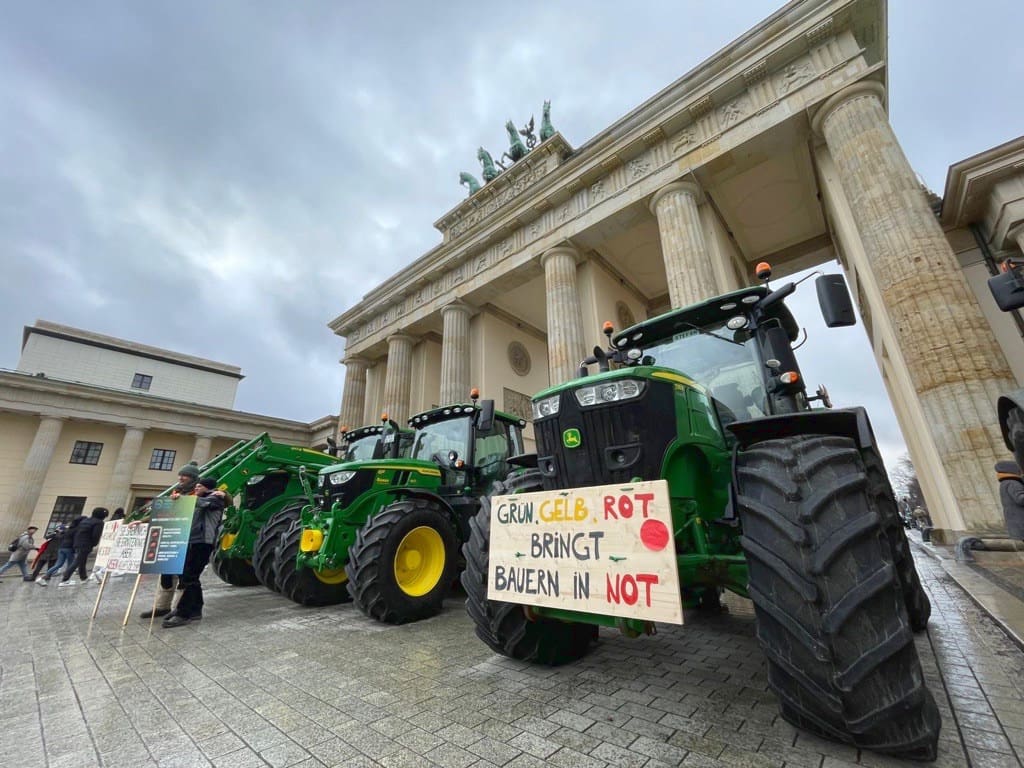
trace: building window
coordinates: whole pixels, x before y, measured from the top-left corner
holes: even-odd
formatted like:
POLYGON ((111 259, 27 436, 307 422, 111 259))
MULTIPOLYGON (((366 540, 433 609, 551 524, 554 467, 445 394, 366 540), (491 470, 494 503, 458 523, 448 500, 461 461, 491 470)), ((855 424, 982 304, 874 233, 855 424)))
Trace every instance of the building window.
POLYGON ((50 518, 46 526, 44 537, 50 535, 59 524, 68 524, 75 519, 83 514, 86 501, 86 497, 76 497, 58 496, 50 518))
POLYGON ((102 443, 85 441, 76 441, 70 459, 70 463, 79 464, 97 465, 99 460, 103 445, 102 443))
POLYGON ((162 449, 153 449, 149 469, 154 470, 168 471, 173 469, 176 454, 176 450, 162 449))
POLYGON ((153 376, 139 373, 135 373, 132 381, 131 388, 136 389, 144 390, 148 391, 150 388, 153 376))

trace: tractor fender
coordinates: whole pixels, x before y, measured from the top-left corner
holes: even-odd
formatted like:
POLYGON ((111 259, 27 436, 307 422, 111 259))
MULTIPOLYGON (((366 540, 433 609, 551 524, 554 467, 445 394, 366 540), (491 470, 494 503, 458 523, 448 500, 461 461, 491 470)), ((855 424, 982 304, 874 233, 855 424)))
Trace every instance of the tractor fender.
POLYGON ((1014 447, 1010 438, 1008 423, 1008 414, 1013 408, 1017 408, 1024 412, 1024 389, 1019 389, 1010 393, 1001 395, 997 402, 997 408, 999 424, 1005 445, 1009 450, 1013 451, 1014 447))
POLYGON ((458 530, 458 520, 453 508, 449 502, 443 497, 436 493, 427 490, 408 487, 394 490, 394 501, 388 504, 407 498, 415 498, 424 499, 436 503, 445 513, 456 530, 458 530))
POLYGON ((844 409, 820 409, 766 417, 728 424, 727 428, 737 439, 741 450, 759 442, 805 435, 828 435, 852 438, 861 450, 875 446, 875 440, 866 410, 861 406, 844 409))

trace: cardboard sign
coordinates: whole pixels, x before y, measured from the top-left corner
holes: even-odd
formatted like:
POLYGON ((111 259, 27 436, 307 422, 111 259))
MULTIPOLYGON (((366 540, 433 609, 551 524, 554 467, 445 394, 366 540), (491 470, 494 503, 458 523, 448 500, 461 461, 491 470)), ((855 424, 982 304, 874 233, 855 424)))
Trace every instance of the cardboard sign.
POLYGON ((109 550, 105 563, 97 556, 97 564, 105 564, 110 571, 119 571, 129 573, 138 573, 147 534, 147 525, 134 526, 123 524, 123 521, 114 521, 104 525, 103 537, 107 535, 107 526, 114 526, 109 550))
POLYGON ((492 497, 488 599, 636 619, 682 624, 683 619, 667 481, 654 481, 492 497))
POLYGON ((94 567, 106 567, 114 544, 116 532, 123 524, 123 520, 105 521, 97 550, 94 567))
POLYGON ((167 497, 153 499, 149 525, 139 572, 143 574, 180 574, 183 569, 189 539, 196 500, 196 496, 181 496, 175 500, 167 497))

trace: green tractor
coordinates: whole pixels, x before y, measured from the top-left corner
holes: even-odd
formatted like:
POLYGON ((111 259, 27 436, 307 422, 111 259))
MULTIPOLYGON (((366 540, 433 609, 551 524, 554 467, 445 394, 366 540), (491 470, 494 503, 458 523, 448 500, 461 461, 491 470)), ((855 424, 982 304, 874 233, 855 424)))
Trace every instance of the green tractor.
MULTIPOLYGON (((455 404, 432 409, 409 419, 414 435, 408 457, 354 461, 321 469, 313 503, 302 510, 301 520, 280 539, 277 551, 277 579, 281 593, 306 606, 333 604, 352 600, 365 615, 384 623, 401 624, 439 614, 445 596, 457 577, 461 544, 469 535, 469 520, 479 511, 479 497, 510 472, 509 457, 523 453, 522 418, 495 411, 493 399, 480 401, 474 389, 471 403, 455 404)), ((392 421, 388 433, 398 428, 392 421)))
MULTIPOLYGON (((718 610, 724 589, 754 602, 758 639, 768 661, 768 679, 787 721, 820 735, 911 759, 934 760, 941 719, 921 668, 912 633, 925 629, 930 612, 865 409, 833 409, 824 386, 809 396, 792 349, 800 330, 783 300, 797 289, 793 282, 771 291, 764 263, 756 271, 765 284, 746 288, 642 322, 615 335, 606 323, 609 346, 581 362, 579 379, 544 390, 532 398, 537 452, 527 470, 509 476, 491 499, 484 499, 464 549, 467 607, 479 638, 499 654, 554 666, 586 655, 601 625, 635 636, 655 631, 636 582, 615 593, 624 556, 606 541, 603 550, 577 548, 577 538, 596 535, 597 517, 576 524, 557 499, 650 480, 665 489, 665 519, 660 543, 668 559, 672 601, 682 623, 681 607, 718 610), (576 610, 577 584, 567 601, 565 583, 534 578, 525 559, 512 561, 523 580, 511 579, 497 564, 511 552, 518 558, 575 556, 608 576, 586 592, 588 611, 576 610), (508 547, 509 510, 518 508, 523 535, 538 536, 533 510, 547 508, 553 545, 508 547), (619 607, 623 594, 635 604, 628 615, 619 607)), ((828 327, 854 324, 856 317, 841 275, 826 275, 817 280, 819 302, 828 327)))

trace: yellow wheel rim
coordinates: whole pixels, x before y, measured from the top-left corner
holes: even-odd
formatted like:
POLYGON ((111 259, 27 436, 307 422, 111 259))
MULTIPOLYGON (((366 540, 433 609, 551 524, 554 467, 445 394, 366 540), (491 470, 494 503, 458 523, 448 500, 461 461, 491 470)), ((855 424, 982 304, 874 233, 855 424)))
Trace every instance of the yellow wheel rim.
POLYGON ((320 582, 331 585, 337 585, 347 582, 347 576, 343 567, 335 569, 313 570, 315 576, 320 582))
POLYGON ((413 597, 423 596, 435 588, 442 576, 445 566, 446 555, 444 543, 440 535, 434 528, 427 526, 420 526, 409 532, 401 541, 395 554, 394 563, 394 572, 397 585, 406 594, 413 597))

